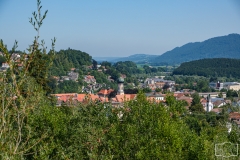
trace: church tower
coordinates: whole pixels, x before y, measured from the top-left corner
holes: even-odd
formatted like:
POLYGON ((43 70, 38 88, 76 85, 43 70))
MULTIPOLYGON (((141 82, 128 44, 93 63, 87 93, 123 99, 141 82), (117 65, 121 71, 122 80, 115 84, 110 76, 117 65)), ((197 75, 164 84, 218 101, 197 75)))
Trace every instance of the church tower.
POLYGON ((213 104, 211 102, 211 98, 209 93, 207 97, 206 111, 209 112, 213 109, 213 104))
POLYGON ((124 95, 124 80, 121 76, 118 80, 118 90, 117 94, 120 95, 124 95))

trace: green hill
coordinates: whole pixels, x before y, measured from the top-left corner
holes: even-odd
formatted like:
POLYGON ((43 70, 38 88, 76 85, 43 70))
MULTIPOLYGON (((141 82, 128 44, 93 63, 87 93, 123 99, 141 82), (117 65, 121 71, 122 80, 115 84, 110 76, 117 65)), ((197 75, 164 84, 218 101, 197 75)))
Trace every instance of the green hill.
POLYGON ((211 59, 205 59, 197 60, 189 62, 182 63, 179 67, 174 70, 173 73, 175 75, 195 75, 209 77, 207 76, 224 77, 231 77, 240 78, 240 69, 239 71, 240 65, 240 59, 219 58, 218 58, 215 58, 211 59))
POLYGON ((53 64, 53 65, 51 69, 51 74, 54 75, 66 75, 66 72, 70 70, 70 68, 82 68, 83 65, 91 65, 92 63, 92 57, 87 53, 78 50, 70 49, 70 48, 66 50, 60 50, 58 53, 57 51, 54 59, 53 64))

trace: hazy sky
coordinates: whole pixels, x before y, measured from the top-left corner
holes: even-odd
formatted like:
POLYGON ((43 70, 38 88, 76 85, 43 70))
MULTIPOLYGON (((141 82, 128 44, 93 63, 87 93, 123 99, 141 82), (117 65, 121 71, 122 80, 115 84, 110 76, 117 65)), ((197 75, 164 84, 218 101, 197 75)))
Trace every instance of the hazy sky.
MULTIPOLYGON (((53 37, 57 37, 56 50, 71 48, 86 52, 94 57, 121 57, 139 53, 159 55, 178 46, 181 46, 189 42, 199 42, 214 37, 226 35, 233 33, 240 33, 240 0, 143 0, 42 0, 42 11, 48 10, 47 18, 44 22, 40 32, 40 39, 44 39, 49 49, 53 37)), ((0 37, 8 47, 9 50, 16 39, 19 44, 18 50, 25 50, 32 42, 36 33, 28 20, 32 16, 32 12, 36 11, 37 5, 36 0, 0 0, 0 37)))

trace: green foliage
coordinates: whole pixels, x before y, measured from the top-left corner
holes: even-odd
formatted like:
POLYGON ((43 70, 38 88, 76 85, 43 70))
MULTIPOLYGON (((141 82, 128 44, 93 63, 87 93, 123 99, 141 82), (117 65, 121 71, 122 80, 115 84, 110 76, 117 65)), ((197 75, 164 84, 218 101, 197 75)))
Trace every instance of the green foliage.
POLYGON ((120 74, 115 68, 111 68, 107 70, 106 73, 111 76, 111 78, 115 81, 117 81, 120 76, 120 74))
POLYGON ((101 66, 103 66, 108 69, 109 68, 113 65, 109 62, 105 61, 103 61, 102 63, 101 61, 101 66))
POLYGON ((132 74, 140 73, 141 72, 140 69, 138 69, 136 64, 135 63, 130 61, 124 61, 126 62, 119 61, 121 62, 118 62, 113 65, 116 69, 118 71, 123 74, 125 74, 129 76, 132 74))
POLYGON ((200 101, 200 98, 197 92, 196 91, 193 95, 192 93, 192 97, 193 99, 191 105, 189 108, 190 111, 193 112, 201 113, 205 112, 202 105, 200 101))
POLYGON ((6 62, 6 58, 4 56, 0 56, 0 65, 3 65, 1 64, 6 62))
MULTIPOLYGON (((48 134, 48 129, 44 134, 37 136, 34 135, 38 132, 33 129, 29 120, 31 116, 35 114, 37 110, 44 106, 48 106, 51 104, 49 100, 46 96, 47 89, 46 84, 47 83, 46 79, 48 75, 48 68, 51 63, 52 57, 46 58, 46 49, 42 40, 41 44, 38 43, 39 35, 39 30, 46 15, 47 11, 41 16, 41 2, 38 0, 37 6, 38 8, 38 12, 33 12, 33 17, 30 21, 37 33, 33 43, 28 49, 27 60, 24 53, 19 60, 11 59, 11 57, 17 47, 17 43, 16 41, 10 53, 2 41, 0 43, 0 50, 2 51, 5 58, 10 67, 7 73, 0 72, 1 82, 0 86, 1 90, 0 96, 1 102, 0 114, 1 112, 0 123, 0 159, 23 159, 24 154, 28 153, 31 149, 39 144, 48 134)), ((55 40, 53 40, 52 48, 50 52, 54 56, 54 46, 55 40)))
POLYGON ((68 81, 64 81, 58 84, 56 88, 56 92, 59 93, 79 93, 81 91, 80 88, 79 86, 78 88, 78 83, 74 81, 70 80, 66 80, 68 81))
POLYGON ((226 96, 229 98, 236 97, 238 97, 238 93, 236 91, 232 90, 227 90, 226 96))
POLYGON ((156 88, 155 91, 157 92, 161 92, 163 90, 159 88, 156 88))
POLYGON ((143 92, 145 93, 149 93, 153 91, 151 89, 147 87, 148 88, 143 88, 143 92))

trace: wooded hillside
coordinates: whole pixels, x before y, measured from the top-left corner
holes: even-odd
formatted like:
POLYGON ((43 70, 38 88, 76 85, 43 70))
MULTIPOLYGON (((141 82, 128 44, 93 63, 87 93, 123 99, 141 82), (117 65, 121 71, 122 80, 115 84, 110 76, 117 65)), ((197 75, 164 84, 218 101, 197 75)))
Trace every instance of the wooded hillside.
POLYGON ((240 65, 240 59, 236 59, 220 58, 214 58, 212 59, 204 59, 188 62, 183 63, 177 68, 173 71, 173 74, 176 75, 195 75, 209 77, 207 76, 220 77, 232 77, 239 78, 240 76, 240 69, 239 71, 240 65))
POLYGON ((61 50, 58 52, 56 52, 55 57, 53 62, 53 66, 51 68, 51 74, 54 75, 66 75, 66 72, 70 70, 70 68, 81 68, 85 65, 91 65, 92 63, 92 57, 88 54, 84 52, 78 50, 70 49, 70 48, 66 50, 61 50))

